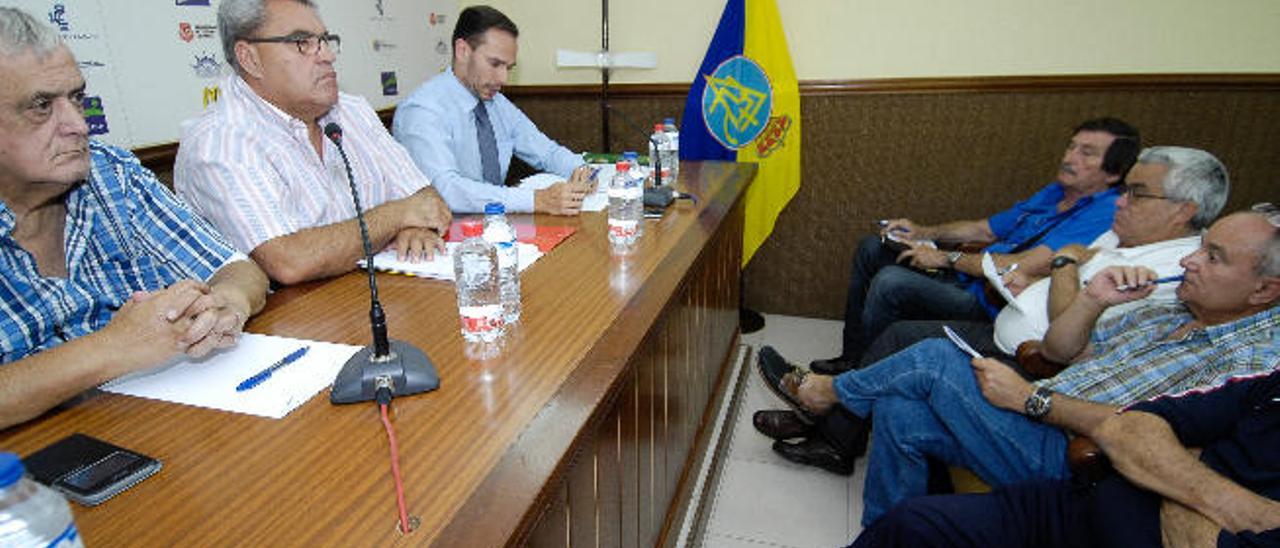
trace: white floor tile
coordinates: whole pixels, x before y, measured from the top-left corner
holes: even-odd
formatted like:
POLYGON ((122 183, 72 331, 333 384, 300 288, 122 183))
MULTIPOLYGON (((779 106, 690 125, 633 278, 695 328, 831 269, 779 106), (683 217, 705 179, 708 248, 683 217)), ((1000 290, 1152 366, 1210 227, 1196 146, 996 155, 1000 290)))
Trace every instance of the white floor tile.
POLYGON ((708 533, 786 546, 805 547, 827 547, 848 544, 848 483, 846 479, 813 469, 791 465, 778 465, 731 459, 726 466, 726 472, 717 488, 707 528, 708 533))

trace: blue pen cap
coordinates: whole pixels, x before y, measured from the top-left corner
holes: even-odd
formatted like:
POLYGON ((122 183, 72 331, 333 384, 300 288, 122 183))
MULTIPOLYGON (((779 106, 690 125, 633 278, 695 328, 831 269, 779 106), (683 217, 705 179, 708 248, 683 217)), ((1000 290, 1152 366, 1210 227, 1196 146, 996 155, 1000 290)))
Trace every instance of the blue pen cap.
POLYGON ((485 205, 484 212, 487 215, 498 215, 505 214, 505 207, 502 203, 496 202, 490 202, 485 205))
POLYGON ((0 488, 6 488, 14 484, 21 479, 25 471, 24 466, 18 455, 10 452, 4 452, 0 454, 0 488))

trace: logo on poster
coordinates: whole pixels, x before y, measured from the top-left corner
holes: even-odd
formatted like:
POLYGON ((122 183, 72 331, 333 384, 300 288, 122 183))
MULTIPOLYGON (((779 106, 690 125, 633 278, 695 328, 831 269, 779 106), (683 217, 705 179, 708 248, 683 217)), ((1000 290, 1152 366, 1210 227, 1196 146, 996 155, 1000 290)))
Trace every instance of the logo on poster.
POLYGON ((210 6, 210 0, 175 0, 175 4, 178 6, 210 6))
POLYGON ((109 133, 109 128, 100 96, 85 96, 82 101, 82 105, 84 110, 84 118, 89 130, 89 135, 99 135, 109 133))
POLYGON ((54 4, 52 10, 48 13, 49 22, 56 27, 62 32, 70 32, 70 25, 66 16, 66 8, 64 4, 54 4))
POLYGON ((179 38, 185 42, 191 42, 195 36, 194 31, 190 23, 180 22, 179 25, 179 38))
POLYGON ((381 74, 381 78, 382 92, 384 96, 393 96, 398 95, 398 87, 396 73, 393 71, 383 71, 381 74))
POLYGON ((215 55, 207 53, 206 55, 195 55, 195 62, 192 67, 196 75, 203 79, 215 79, 219 77, 222 68, 215 55))
POLYGON ((379 39, 374 39, 372 42, 372 49, 376 52, 380 52, 384 50, 391 50, 397 48, 396 44, 386 41, 379 39))
POLYGON ((432 26, 441 25, 445 24, 447 18, 446 14, 441 14, 432 12, 429 16, 429 25, 432 26))
POLYGON ((203 108, 207 109, 210 104, 218 101, 220 97, 220 88, 217 86, 203 87, 202 102, 203 108))

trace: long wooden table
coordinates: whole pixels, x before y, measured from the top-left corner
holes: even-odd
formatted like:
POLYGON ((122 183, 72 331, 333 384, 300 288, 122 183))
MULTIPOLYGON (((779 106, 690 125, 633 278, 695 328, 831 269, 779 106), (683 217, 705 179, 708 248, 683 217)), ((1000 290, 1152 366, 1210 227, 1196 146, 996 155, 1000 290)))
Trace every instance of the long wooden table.
MULTIPOLYGON (((380 276, 379 283, 392 337, 411 342, 428 353, 441 373, 442 387, 433 393, 396 399, 392 405, 410 514, 421 522, 407 537, 399 534, 386 437, 373 404, 330 406, 327 389, 280 421, 109 394, 95 394, 31 422, 0 433, 0 448, 25 455, 72 432, 85 432, 163 460, 163 471, 97 508, 75 507, 76 520, 89 546, 210 545, 391 545, 490 546, 510 544, 640 546, 666 542, 708 407, 736 339, 742 224, 741 196, 754 177, 755 165, 696 161, 682 165, 680 187, 698 197, 697 203, 679 202, 661 220, 649 221, 635 253, 620 258, 609 251, 603 212, 569 219, 538 216, 535 222, 576 226, 576 233, 523 274, 523 321, 507 339, 500 357, 471 360, 459 334, 454 290, 451 283, 391 275, 380 276)), ((248 331, 361 345, 369 343, 367 279, 357 273, 279 291, 248 327, 248 331)))

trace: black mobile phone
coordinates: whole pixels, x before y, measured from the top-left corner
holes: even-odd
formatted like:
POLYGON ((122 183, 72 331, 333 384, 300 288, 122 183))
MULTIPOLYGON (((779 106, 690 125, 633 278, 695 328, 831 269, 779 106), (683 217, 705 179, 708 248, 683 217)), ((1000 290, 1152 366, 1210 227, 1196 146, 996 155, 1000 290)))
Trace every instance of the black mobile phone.
POLYGON ((71 500, 86 506, 94 506, 116 495, 159 471, 162 466, 158 460, 81 433, 76 433, 60 440, 26 457, 23 462, 33 478, 61 492, 71 500))

